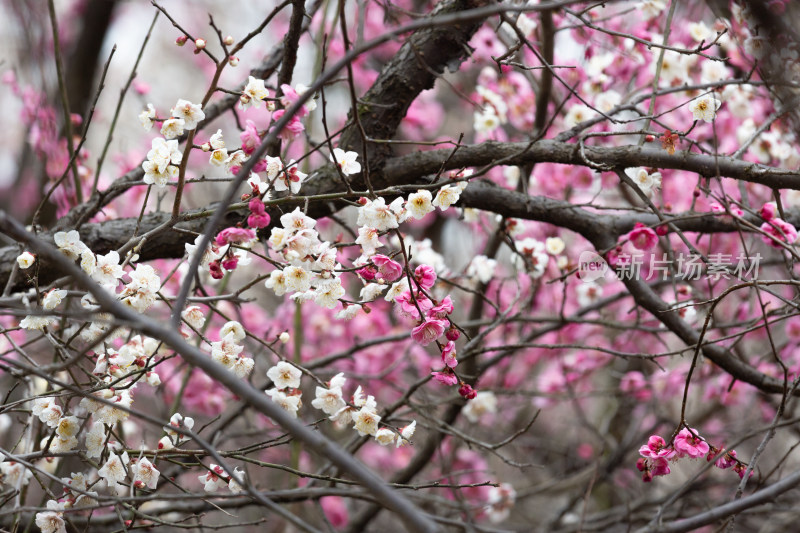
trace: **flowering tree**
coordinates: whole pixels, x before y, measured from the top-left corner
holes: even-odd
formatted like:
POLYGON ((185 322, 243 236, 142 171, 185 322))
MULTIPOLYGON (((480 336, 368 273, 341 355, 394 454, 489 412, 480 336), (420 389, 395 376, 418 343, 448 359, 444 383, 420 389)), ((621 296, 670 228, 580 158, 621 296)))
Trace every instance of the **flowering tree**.
POLYGON ((4 143, 0 263, 0 526, 5 530, 77 531, 182 528, 324 531, 532 531, 622 530, 661 531, 779 528, 798 519, 788 502, 799 483, 795 423, 800 367, 796 229, 800 215, 800 142, 795 131, 800 55, 793 2, 547 1, 523 3, 474 0, 245 3, 187 5, 35 0, 21 13, 19 3, 7 2, 4 14, 19 21, 19 56, 6 58, 2 97, 21 141, 4 143))

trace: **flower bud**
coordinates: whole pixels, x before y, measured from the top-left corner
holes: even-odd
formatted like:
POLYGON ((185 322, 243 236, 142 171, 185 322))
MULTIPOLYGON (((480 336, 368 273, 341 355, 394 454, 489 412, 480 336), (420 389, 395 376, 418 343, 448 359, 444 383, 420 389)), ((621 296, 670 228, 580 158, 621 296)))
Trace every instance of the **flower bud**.
POLYGON ((234 67, 238 66, 239 62, 239 58, 235 56, 230 56, 228 60, 230 66, 234 67))
POLYGON ((188 39, 187 38, 185 35, 181 35, 183 36, 180 36, 176 39, 175 44, 178 46, 184 46, 188 39))
POLYGON ((203 38, 199 38, 195 40, 195 45, 197 50, 203 50, 206 46, 206 42, 203 38))
POLYGON ((230 46, 234 44, 234 40, 232 36, 229 35, 225 37, 223 41, 225 45, 230 46))

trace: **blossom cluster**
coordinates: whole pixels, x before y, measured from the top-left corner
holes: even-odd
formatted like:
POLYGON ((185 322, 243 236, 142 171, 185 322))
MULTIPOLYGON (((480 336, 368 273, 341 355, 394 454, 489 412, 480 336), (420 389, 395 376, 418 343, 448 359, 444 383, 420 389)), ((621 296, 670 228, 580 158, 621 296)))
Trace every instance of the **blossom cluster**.
MULTIPOLYGON (((652 481, 655 476, 664 476, 671 472, 669 463, 685 457, 695 459, 706 456, 708 462, 714 461, 714 465, 721 469, 732 468, 742 479, 747 469, 747 464, 740 461, 736 456, 736 450, 724 450, 710 445, 693 429, 685 427, 679 431, 670 444, 658 435, 653 435, 648 439, 648 443, 640 448, 639 452, 642 457, 637 462, 636 466, 642 473, 642 479, 646 482, 652 481)), ((751 470, 750 475, 754 474, 751 470)))

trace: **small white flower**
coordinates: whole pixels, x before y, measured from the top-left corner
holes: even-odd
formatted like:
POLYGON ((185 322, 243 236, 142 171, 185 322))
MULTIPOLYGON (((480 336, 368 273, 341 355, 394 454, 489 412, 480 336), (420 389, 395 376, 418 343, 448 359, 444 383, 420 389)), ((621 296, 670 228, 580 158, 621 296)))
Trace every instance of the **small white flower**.
POLYGON ((317 386, 315 392, 316 398, 311 402, 312 406, 323 411, 324 412, 329 415, 333 415, 341 409, 346 406, 341 387, 332 387, 329 389, 317 386))
POLYGON ((60 305, 63 299, 67 294, 67 290, 53 289, 45 294, 42 301, 42 307, 47 310, 51 310, 55 309, 59 305, 60 305))
POLYGON ((47 503, 48 512, 38 512, 35 517, 35 522, 42 532, 43 533, 66 533, 65 521, 62 517, 61 507, 57 501, 53 500, 49 500, 47 503))
POLYGON ((485 284, 489 282, 494 275, 497 264, 497 261, 484 255, 477 255, 471 261, 467 270, 467 275, 472 278, 476 277, 480 282, 485 284))
POLYGON ((396 439, 396 434, 391 430, 387 428, 379 428, 375 434, 375 440, 383 446, 388 446, 395 443, 396 439))
POLYGON ((463 413, 471 423, 477 423, 482 416, 487 413, 492 414, 496 413, 497 409, 497 399, 493 392, 489 391, 479 391, 475 398, 468 402, 463 411, 463 413))
POLYGON ((150 461, 145 457, 144 457, 132 465, 130 469, 133 475, 133 483, 141 482, 150 489, 156 489, 160 473, 150 461))
POLYGON ((34 264, 36 257, 29 252, 25 251, 17 257, 17 263, 19 267, 24 270, 28 268, 34 264))
POLYGON ((378 415, 366 405, 353 415, 354 427, 358 432, 360 436, 370 435, 375 436, 378 430, 378 424, 382 418, 378 415))
POLYGON ((196 128, 198 123, 204 119, 205 115, 200 104, 193 104, 189 101, 183 99, 179 99, 174 107, 171 111, 172 116, 177 119, 182 119, 184 123, 183 127, 187 130, 192 130, 196 128))
POLYGON ((282 390, 286 388, 299 388, 302 372, 292 365, 284 361, 282 361, 272 367, 267 371, 267 375, 273 382, 278 390, 282 390))
POLYGON ((712 93, 709 93, 695 99, 689 104, 689 108, 692 112, 695 120, 702 120, 708 123, 712 122, 716 116, 716 112, 721 105, 721 101, 712 93))
POLYGON ((80 429, 80 420, 74 416, 69 416, 67 417, 62 417, 58 422, 56 428, 56 432, 58 436, 64 439, 75 437, 80 429))
POLYGON ((433 206, 438 207, 441 211, 445 211, 453 204, 459 200, 460 195, 467 186, 467 182, 461 182, 455 185, 446 185, 439 189, 432 203, 433 206))
POLYGON ((61 252, 69 258, 73 260, 77 259, 85 251, 89 248, 80 240, 80 236, 77 230, 72 230, 68 232, 61 231, 54 234, 54 242, 61 252))
POLYGON ((156 112, 154 107, 152 103, 148 103, 146 109, 142 111, 139 115, 139 119, 145 131, 149 132, 152 128, 154 122, 153 120, 156 116, 156 112))
POLYGON ((269 92, 265 87, 264 80, 255 78, 253 76, 249 76, 248 82, 244 89, 242 97, 240 98, 239 107, 244 110, 251 106, 258 108, 265 98, 269 97, 269 92))
POLYGON ((432 204, 432 195, 430 191, 426 190, 420 190, 415 193, 410 194, 406 203, 405 206, 410 216, 415 219, 422 219, 427 214, 435 210, 435 208, 432 204))
POLYGON ((202 308, 199 306, 194 305, 186 308, 182 313, 182 318, 191 326, 196 329, 201 329, 205 323, 205 314, 202 308))
POLYGON ((181 119, 172 118, 164 121, 161 128, 160 133, 167 139, 173 139, 183 134, 185 126, 185 121, 181 119))
POLYGON ((98 472, 98 475, 106 480, 106 482, 109 487, 113 487, 118 483, 123 481, 126 477, 126 473, 124 465, 128 464, 129 460, 127 452, 123 452, 122 456, 118 456, 111 450, 108 460, 98 472))
POLYGON ((560 254, 564 251, 565 247, 565 243, 561 238, 557 237, 548 237, 545 242, 545 248, 547 252, 551 255, 556 256, 560 254))
POLYGON ((338 165, 344 175, 350 175, 358 173, 361 171, 361 165, 356 161, 358 156, 357 152, 349 151, 346 152, 339 148, 334 148, 333 153, 330 157, 331 161, 338 165))
POLYGON ((229 321, 221 328, 219 332, 220 338, 226 338, 230 335, 232 342, 240 342, 246 337, 246 333, 242 325, 237 321, 229 321))
POLYGON ((346 293, 346 292, 338 278, 334 278, 320 283, 316 289, 315 299, 315 303, 320 306, 330 309, 334 309, 339 301, 346 293))
POLYGON ((300 396, 294 395, 289 396, 279 390, 273 389, 265 391, 265 392, 273 401, 295 418, 297 418, 297 412, 299 409, 301 402, 300 396))

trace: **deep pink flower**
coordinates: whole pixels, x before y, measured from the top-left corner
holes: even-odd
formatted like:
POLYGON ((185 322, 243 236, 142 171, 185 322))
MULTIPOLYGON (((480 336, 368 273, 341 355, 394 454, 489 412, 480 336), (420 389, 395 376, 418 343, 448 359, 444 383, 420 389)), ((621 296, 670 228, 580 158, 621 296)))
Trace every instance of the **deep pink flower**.
POLYGON ((319 501, 321 506, 326 517, 334 528, 338 530, 343 528, 347 525, 349 518, 347 508, 342 497, 336 496, 327 496, 319 499, 319 501))
POLYGON ((737 464, 736 455, 736 450, 730 450, 720 455, 721 449, 711 446, 707 457, 707 461, 714 461, 715 466, 721 469, 727 469, 737 464))
POLYGON ((258 198, 253 198, 248 204, 251 214, 247 219, 248 225, 252 228, 263 228, 269 225, 271 218, 266 212, 263 202, 258 198))
POLYGON ((452 313, 454 308, 452 301, 449 295, 444 298, 440 304, 431 308, 428 312, 428 318, 444 318, 448 315, 452 313))
POLYGON ((241 145, 241 149, 245 154, 250 155, 254 152, 261 142, 257 129, 253 121, 247 119, 246 123, 246 127, 240 135, 241 145))
POLYGON ((695 437, 693 435, 698 435, 696 431, 692 429, 691 431, 687 428, 683 428, 674 439, 674 448, 679 457, 688 456, 692 458, 696 458, 704 456, 710 449, 709 445, 703 440, 699 436, 695 437))
POLYGON ((372 262, 378 269, 385 281, 392 282, 398 279, 402 275, 403 269, 399 263, 382 254, 377 254, 371 257, 372 262))
POLYGON ((790 223, 778 218, 773 218, 768 222, 764 222, 759 228, 768 235, 762 235, 762 240, 771 246, 777 248, 781 248, 780 243, 775 241, 768 236, 769 234, 779 241, 792 244, 797 240, 798 234, 796 228, 790 223))
POLYGON ((465 383, 460 386, 458 390, 459 394, 466 399, 470 400, 474 399, 477 395, 477 393, 470 385, 465 383))
POLYGON ((675 450, 671 447, 667 447, 664 439, 656 434, 649 437, 647 445, 642 446, 639 450, 640 455, 647 458, 656 459, 660 458, 669 459, 675 456, 676 454, 675 450))
POLYGON ((251 229, 235 227, 230 227, 221 231, 217 236, 215 240, 216 244, 220 246, 233 243, 240 243, 247 242, 255 238, 255 233, 251 229))
POLYGON ((232 271, 235 270, 238 264, 238 258, 235 256, 228 256, 222 260, 221 264, 224 269, 228 271, 232 271))
POLYGON ((451 327, 447 330, 446 334, 446 338, 450 341, 454 341, 458 339, 460 337, 460 333, 458 329, 451 325, 451 327))
MULTIPOLYGON (((288 124, 280 131, 279 135, 285 142, 293 139, 305 130, 304 126, 295 114, 290 120, 288 124)), ((285 114, 285 110, 282 109, 274 111, 273 118, 276 122, 285 114)))
POLYGON ((432 375, 435 380, 445 385, 450 386, 456 385, 458 382, 458 378, 453 372, 451 368, 445 366, 445 369, 440 372, 432 372, 432 375))
POLYGON ((422 288, 427 290, 431 288, 434 284, 437 278, 436 274, 432 266, 426 265, 421 265, 416 268, 414 273, 414 277, 422 288))
POLYGON ((658 237, 656 233, 653 229, 646 227, 644 224, 636 222, 634 228, 627 236, 634 247, 640 250, 648 250, 654 247, 658 242, 658 237))
POLYGON ((442 351, 441 355, 443 363, 448 367, 455 368, 458 364, 456 357, 455 343, 452 341, 448 341, 445 347, 442 351))
POLYGON ((449 324, 447 320, 427 319, 421 324, 413 329, 411 335, 416 342, 424 346, 428 345, 442 335, 449 324))
POLYGON ((415 297, 413 297, 410 291, 406 291, 396 297, 395 302, 399 304, 402 313, 418 320, 421 318, 418 309, 425 313, 433 307, 433 302, 424 295, 420 293, 415 297))

